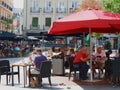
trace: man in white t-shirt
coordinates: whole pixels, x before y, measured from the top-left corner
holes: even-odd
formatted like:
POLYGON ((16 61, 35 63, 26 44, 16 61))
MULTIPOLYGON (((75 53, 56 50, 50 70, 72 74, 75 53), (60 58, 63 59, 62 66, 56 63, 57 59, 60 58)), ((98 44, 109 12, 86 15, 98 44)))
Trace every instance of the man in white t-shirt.
POLYGON ((103 70, 105 65, 106 55, 102 47, 98 47, 97 50, 97 52, 94 56, 94 60, 93 69, 94 73, 96 68, 100 68, 103 74, 103 70))

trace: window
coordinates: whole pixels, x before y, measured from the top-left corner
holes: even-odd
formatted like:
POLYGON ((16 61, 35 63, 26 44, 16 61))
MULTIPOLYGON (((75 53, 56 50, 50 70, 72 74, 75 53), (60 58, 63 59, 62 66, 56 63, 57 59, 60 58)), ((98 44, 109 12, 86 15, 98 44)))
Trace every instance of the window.
POLYGON ((32 0, 32 11, 39 11, 39 0, 32 0))
POLYGON ((51 18, 45 18, 45 26, 46 26, 50 27, 51 25, 51 18))
POLYGON ((45 12, 52 12, 52 2, 51 1, 47 1, 45 4, 45 12))
POLYGON ((2 1, 2 5, 4 5, 4 1, 2 1))
POLYGON ((32 25, 33 27, 37 27, 38 25, 38 17, 33 17, 32 20, 32 25))
POLYGON ((72 7, 74 10, 78 8, 78 2, 77 1, 73 1, 72 3, 72 7))
POLYGON ((58 12, 65 12, 65 7, 64 2, 59 2, 58 5, 58 12))

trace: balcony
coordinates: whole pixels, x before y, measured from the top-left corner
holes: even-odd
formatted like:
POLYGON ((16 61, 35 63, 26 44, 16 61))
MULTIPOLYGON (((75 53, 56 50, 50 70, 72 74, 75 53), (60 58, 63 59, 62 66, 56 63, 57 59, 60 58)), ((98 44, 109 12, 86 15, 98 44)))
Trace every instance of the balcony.
POLYGON ((56 11, 56 13, 66 13, 66 8, 57 8, 56 11))
POLYGON ((50 26, 47 26, 43 25, 43 29, 44 31, 48 31, 50 28, 50 26))
POLYGON ((7 20, 7 18, 3 16, 2 15, 1 20, 6 22, 7 20))
POLYGON ((49 7, 51 8, 44 8, 43 12, 46 13, 53 13, 53 8, 49 7))
POLYGON ((12 11, 12 7, 11 7, 3 1, 2 2, 2 6, 11 11, 12 11))
POLYGON ((34 26, 30 25, 30 30, 40 30, 40 25, 36 26, 34 26))
POLYGON ((32 7, 30 9, 31 14, 32 13, 40 13, 41 8, 36 9, 32 7))

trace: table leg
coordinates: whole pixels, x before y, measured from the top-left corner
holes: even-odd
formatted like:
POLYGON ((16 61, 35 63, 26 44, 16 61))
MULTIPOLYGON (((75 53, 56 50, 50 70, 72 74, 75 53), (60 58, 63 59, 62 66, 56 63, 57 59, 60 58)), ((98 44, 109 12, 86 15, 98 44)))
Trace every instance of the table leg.
POLYGON ((25 72, 26 82, 25 82, 27 85, 27 67, 24 69, 26 69, 25 72))
POLYGON ((25 88, 27 80, 26 82, 26 80, 27 76, 26 78, 26 67, 24 65, 23 70, 23 74, 24 78, 23 76, 24 80, 24 88, 25 88))
POLYGON ((12 86, 14 86, 14 81, 13 70, 13 66, 12 68, 12 86))

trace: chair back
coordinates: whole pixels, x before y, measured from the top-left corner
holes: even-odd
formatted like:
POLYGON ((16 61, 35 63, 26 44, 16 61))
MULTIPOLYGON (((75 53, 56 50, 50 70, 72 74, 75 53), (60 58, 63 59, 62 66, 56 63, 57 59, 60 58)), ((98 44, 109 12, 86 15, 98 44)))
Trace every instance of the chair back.
POLYGON ((0 73, 3 74, 10 71, 10 65, 9 60, 0 60, 0 73))
POLYGON ((112 60, 112 70, 113 76, 120 76, 120 60, 112 60))
POLYGON ((51 61, 43 61, 41 64, 40 70, 40 74, 42 78, 49 77, 51 76, 51 68, 52 64, 51 61))
POLYGON ((73 63, 74 57, 69 57, 68 60, 70 70, 73 71, 74 69, 73 63))

